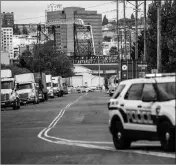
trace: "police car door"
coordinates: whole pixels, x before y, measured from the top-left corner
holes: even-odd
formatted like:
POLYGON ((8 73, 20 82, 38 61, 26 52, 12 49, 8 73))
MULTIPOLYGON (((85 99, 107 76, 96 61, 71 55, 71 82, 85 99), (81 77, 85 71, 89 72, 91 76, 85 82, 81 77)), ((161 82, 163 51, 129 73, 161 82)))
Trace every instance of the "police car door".
POLYGON ((126 111, 126 124, 124 125, 125 129, 136 130, 142 129, 140 127, 141 119, 139 113, 140 108, 141 110, 142 103, 142 99, 141 99, 143 88, 144 83, 135 83, 137 84, 132 84, 126 93, 124 97, 123 104, 121 101, 120 106, 123 106, 126 111))
MULTIPOLYGON (((142 105, 140 110, 143 127, 143 130, 154 132, 156 131, 156 127, 155 122, 156 122, 154 114, 152 114, 152 107, 155 103, 152 101, 146 102, 148 101, 142 101, 142 105)), ((145 83, 144 86, 142 94, 142 98, 146 97, 151 98, 154 100, 156 99, 157 101, 157 94, 154 87, 152 83, 145 83)))

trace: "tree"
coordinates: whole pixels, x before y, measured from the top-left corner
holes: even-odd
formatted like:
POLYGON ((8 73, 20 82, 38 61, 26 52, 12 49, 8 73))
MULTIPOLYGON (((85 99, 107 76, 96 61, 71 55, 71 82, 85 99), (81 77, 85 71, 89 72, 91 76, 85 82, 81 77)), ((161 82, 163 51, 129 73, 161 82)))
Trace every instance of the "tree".
MULTIPOLYGON (((141 35, 138 36, 138 59, 141 60, 142 60, 144 52, 144 30, 143 32, 142 30, 141 35)), ((135 43, 133 43, 133 46, 131 48, 131 54, 130 55, 133 60, 135 59, 135 43)))
POLYGON ((118 52, 117 47, 113 46, 112 46, 109 51, 109 54, 112 55, 118 55, 118 52))
POLYGON ((131 26, 134 26, 135 24, 135 18, 132 12, 131 17, 131 26))
POLYGON ((49 41, 44 44, 40 45, 34 45, 33 51, 32 53, 28 50, 25 51, 20 58, 20 65, 21 67, 25 67, 31 71, 36 72, 45 72, 46 74, 50 74, 54 76, 70 77, 73 76, 73 69, 72 71, 73 66, 72 61, 67 56, 65 52, 60 51, 56 51, 56 50, 53 46, 53 41, 49 41))
POLYGON ((28 31, 25 25, 23 25, 22 33, 26 35, 28 35, 28 31))
POLYGON ((10 69, 12 72, 12 77, 16 76, 15 75, 27 73, 31 73, 31 71, 25 68, 17 67, 19 66, 9 65, 2 65, 1 63, 1 69, 10 69))
POLYGON ((106 18, 106 14, 103 19, 102 26, 109 24, 108 23, 108 19, 106 18))
MULTIPOLYGON (((175 0, 173 2, 170 0, 168 0, 162 5, 161 10, 161 55, 162 71, 165 72, 171 72, 176 71, 176 61, 175 51, 173 48, 175 43, 176 31, 176 4, 175 0)), ((148 68, 149 70, 157 68, 157 14, 156 16, 157 11, 156 2, 155 2, 150 5, 148 12, 148 20, 149 28, 147 32, 147 58, 148 68)))
POLYGON ((19 28, 18 25, 14 25, 13 28, 13 34, 16 35, 20 35, 21 33, 19 28))
POLYGON ((132 12, 131 16, 131 20, 135 20, 134 14, 132 12))

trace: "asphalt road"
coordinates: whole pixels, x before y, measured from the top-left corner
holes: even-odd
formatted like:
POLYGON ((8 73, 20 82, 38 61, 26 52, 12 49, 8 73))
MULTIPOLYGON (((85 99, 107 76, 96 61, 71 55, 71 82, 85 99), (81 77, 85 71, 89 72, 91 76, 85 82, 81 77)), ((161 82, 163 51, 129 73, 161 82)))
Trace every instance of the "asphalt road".
POLYGON ((166 153, 162 151, 159 142, 153 142, 141 141, 133 143, 131 149, 123 151, 116 151, 112 143, 112 138, 108 129, 108 117, 107 102, 109 98, 105 92, 93 92, 86 94, 69 94, 59 98, 50 99, 46 102, 41 103, 36 105, 30 104, 26 106, 22 106, 20 110, 12 110, 9 108, 1 112, 1 163, 4 164, 45 164, 43 163, 52 164, 110 164, 155 164, 175 164, 175 153, 166 153))

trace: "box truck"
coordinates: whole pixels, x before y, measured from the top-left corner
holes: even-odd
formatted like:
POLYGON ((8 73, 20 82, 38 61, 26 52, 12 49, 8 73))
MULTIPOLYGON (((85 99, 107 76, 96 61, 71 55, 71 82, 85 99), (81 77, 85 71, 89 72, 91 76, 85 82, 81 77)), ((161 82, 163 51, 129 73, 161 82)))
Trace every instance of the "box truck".
POLYGON ((35 82, 34 74, 32 73, 27 73, 23 74, 15 75, 15 80, 17 92, 19 95, 19 96, 21 103, 25 104, 28 103, 32 103, 37 104, 39 103, 38 88, 36 83, 35 82))
POLYGON ((57 95, 59 97, 63 96, 63 90, 62 77, 60 76, 55 76, 57 77, 52 77, 53 85, 53 87, 55 95, 57 95))
POLYGON ((49 97, 54 98, 54 92, 53 87, 52 76, 50 75, 46 75, 46 82, 48 95, 49 97))
POLYGON ((1 106, 2 108, 11 107, 15 110, 18 109, 20 109, 20 101, 18 93, 16 92, 15 85, 15 81, 13 77, 12 79, 12 73, 10 69, 3 69, 5 70, 1 70, 1 106))

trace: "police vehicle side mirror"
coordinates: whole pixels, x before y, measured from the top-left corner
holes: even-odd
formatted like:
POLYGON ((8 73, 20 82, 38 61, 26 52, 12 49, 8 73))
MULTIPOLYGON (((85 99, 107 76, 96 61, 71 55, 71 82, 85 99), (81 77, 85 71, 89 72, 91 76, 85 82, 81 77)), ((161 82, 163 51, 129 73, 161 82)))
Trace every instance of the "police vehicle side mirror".
POLYGON ((153 102, 157 101, 157 99, 154 95, 154 97, 152 97, 148 95, 144 95, 142 98, 142 101, 145 102, 153 102))

